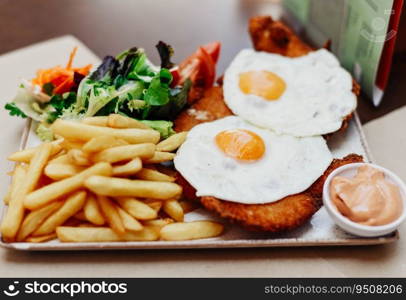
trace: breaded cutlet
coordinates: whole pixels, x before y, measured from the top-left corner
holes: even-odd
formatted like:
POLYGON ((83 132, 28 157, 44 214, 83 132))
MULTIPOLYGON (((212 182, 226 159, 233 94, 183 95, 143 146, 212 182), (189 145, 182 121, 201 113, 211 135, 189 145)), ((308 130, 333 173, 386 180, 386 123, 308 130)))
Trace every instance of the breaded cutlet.
MULTIPOLYGON (((212 197, 201 197, 200 201, 204 207, 219 214, 220 216, 241 224, 249 229, 276 232, 287 231, 298 227, 306 222, 318 210, 321 205, 322 189, 327 176, 335 169, 342 165, 355 162, 363 162, 362 156, 351 154, 341 159, 335 159, 321 177, 310 187, 304 192, 286 197, 276 202, 267 204, 257 204, 249 205, 225 201, 212 197)), ((201 123, 212 121, 228 116, 232 114, 223 101, 221 87, 214 87, 205 91, 205 96, 191 106, 191 108, 182 112, 175 121, 175 130, 179 132, 188 130, 201 123)), ((194 189, 178 172, 176 181, 183 187, 184 196, 191 200, 196 198, 194 189)))
POLYGON ((255 50, 278 54, 289 57, 297 57, 305 55, 312 51, 316 50, 305 43, 287 26, 283 23, 279 21, 275 21, 269 16, 258 16, 250 19, 249 24, 249 33, 255 50))
POLYGON ((220 200, 214 197, 201 197, 200 201, 204 207, 219 214, 220 216, 228 219, 240 224, 249 229, 259 231, 279 232, 291 230, 300 226, 309 220, 313 214, 317 212, 322 203, 322 192, 324 183, 328 175, 337 168, 343 165, 363 161, 362 156, 351 154, 341 159, 334 159, 330 166, 318 180, 304 192, 294 195, 288 196, 274 203, 262 204, 250 204, 250 205, 220 200))
POLYGON ((233 115, 231 111, 224 102, 223 93, 222 87, 218 86, 214 86, 204 91, 203 97, 190 106, 190 108, 184 109, 177 117, 174 122, 174 129, 176 132, 187 131, 197 125, 201 123, 212 121, 228 116, 233 115))
MULTIPOLYGON (((276 202, 267 204, 243 204, 226 201, 212 197, 201 197, 200 201, 204 207, 217 213, 221 216, 242 225, 248 229, 273 232, 281 232, 294 229, 308 221, 321 205, 322 189, 327 176, 335 169, 346 164, 363 161, 362 156, 351 154, 341 159, 334 159, 326 171, 304 192, 286 197, 276 202)), ((254 46, 256 50, 265 51, 292 57, 304 55, 313 50, 298 38, 289 27, 280 22, 274 21, 269 17, 256 17, 251 19, 249 29, 254 46)), ((223 98, 222 88, 218 86, 206 90, 203 97, 181 113, 174 122, 175 131, 186 131, 201 123, 213 121, 233 114, 226 105, 223 98)), ((190 199, 196 198, 194 189, 179 173, 176 180, 183 188, 185 196, 190 199)), ((346 128, 352 115, 345 117, 342 128, 346 128)), ((354 80, 353 89, 354 93, 358 95, 359 87, 354 80)))

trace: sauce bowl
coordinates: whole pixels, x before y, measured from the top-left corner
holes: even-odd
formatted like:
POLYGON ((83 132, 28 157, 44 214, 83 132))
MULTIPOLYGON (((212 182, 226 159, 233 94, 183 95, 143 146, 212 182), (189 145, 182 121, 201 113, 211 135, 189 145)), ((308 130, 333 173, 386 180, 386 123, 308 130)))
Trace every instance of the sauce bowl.
POLYGON ((391 171, 387 169, 377 165, 369 163, 352 163, 340 167, 333 171, 327 178, 323 187, 323 204, 330 216, 340 228, 352 234, 363 237, 374 237, 386 235, 396 230, 399 226, 406 218, 406 185, 398 176, 391 171), (368 165, 384 173, 386 180, 398 186, 400 192, 403 205, 402 208, 402 214, 394 221, 388 224, 376 226, 366 225, 360 224, 352 221, 340 213, 335 205, 332 201, 330 195, 330 188, 332 179, 337 176, 342 176, 350 178, 354 177, 359 167, 364 165, 368 165))

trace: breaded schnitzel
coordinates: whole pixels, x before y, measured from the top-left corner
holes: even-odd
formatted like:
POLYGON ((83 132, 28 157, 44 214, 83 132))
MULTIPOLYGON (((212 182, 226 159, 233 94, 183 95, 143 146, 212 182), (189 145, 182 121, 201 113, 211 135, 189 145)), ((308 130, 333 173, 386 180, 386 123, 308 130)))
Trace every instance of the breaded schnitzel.
POLYGON ((274 232, 278 232, 291 230, 300 226, 310 219, 313 214, 318 211, 322 203, 322 191, 325 180, 330 173, 337 168, 343 165, 356 162, 362 162, 363 160, 361 156, 355 154, 351 154, 342 159, 335 159, 321 177, 310 187, 304 192, 294 195, 288 196, 276 202, 267 204, 256 204, 250 205, 224 201, 211 197, 201 197, 201 203, 208 209, 216 212, 221 216, 241 224, 249 229, 274 232))
MULTIPOLYGON (((203 206, 234 222, 241 224, 249 229, 276 232, 280 232, 296 228, 308 221, 311 217, 321 207, 322 188, 327 177, 333 170, 345 164, 363 161, 362 157, 354 153, 342 159, 335 159, 324 173, 317 181, 304 192, 286 197, 276 202, 267 204, 254 204, 250 205, 231 202, 211 197, 201 197, 200 200, 203 206)), ((273 21, 270 17, 256 17, 251 19, 249 29, 255 50, 266 51, 292 57, 304 55, 313 50, 298 38, 289 27, 280 22, 273 21)), ((175 121, 175 131, 181 131, 189 130, 198 124, 211 121, 228 116, 232 114, 226 105, 224 101, 221 87, 213 87, 206 90, 203 97, 192 105, 189 109, 183 111, 175 121)), ((186 199, 196 198, 194 189, 179 173, 177 181, 183 188, 186 199)), ((354 80, 353 90, 355 94, 359 94, 359 87, 354 80)), ((351 115, 344 120, 342 129, 347 128, 351 115)))
MULTIPOLYGON (((225 201, 212 197, 201 197, 200 200, 203 206, 210 210, 214 211, 223 217, 239 223, 251 229, 275 232, 290 230, 298 227, 306 222, 321 207, 322 188, 327 177, 333 170, 343 165, 350 163, 363 161, 362 157, 356 154, 352 154, 342 159, 335 159, 321 177, 310 187, 305 191, 299 194, 288 196, 274 203, 249 205, 225 201)), ((175 130, 180 132, 189 130, 198 124, 215 120, 228 116, 232 114, 223 101, 221 87, 214 87, 206 90, 204 97, 191 106, 189 109, 182 112, 175 121, 175 130)), ((196 199, 195 190, 179 173, 177 176, 177 183, 183 187, 185 197, 189 199, 196 199)))
POLYGON ((250 19, 249 24, 249 33, 255 50, 278 54, 289 57, 295 57, 302 56, 314 50, 315 50, 306 44, 287 26, 281 22, 275 21, 269 16, 258 16, 250 19))
POLYGON ((178 116, 174 122, 174 130, 178 132, 183 131, 188 131, 196 125, 206 122, 212 121, 228 116, 232 115, 232 113, 225 103, 223 98, 223 94, 222 87, 214 86, 204 91, 203 97, 196 102, 188 109, 183 110, 178 116))

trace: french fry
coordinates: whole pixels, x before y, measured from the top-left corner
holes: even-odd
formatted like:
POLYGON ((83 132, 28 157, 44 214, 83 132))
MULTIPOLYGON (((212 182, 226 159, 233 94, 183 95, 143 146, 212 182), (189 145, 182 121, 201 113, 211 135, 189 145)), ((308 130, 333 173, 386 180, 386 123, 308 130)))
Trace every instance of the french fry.
POLYGON ((117 210, 120 216, 124 226, 126 230, 133 231, 139 231, 143 229, 143 225, 137 220, 132 216, 126 212, 126 211, 119 207, 117 207, 117 210))
POLYGON ((149 198, 160 199, 165 200, 177 197, 181 194, 182 188, 177 184, 169 182, 156 182, 141 180, 133 180, 121 178, 114 178, 103 176, 91 176, 85 180, 85 187, 96 194, 116 197, 127 196, 149 198))
POLYGON ((67 150, 76 149, 81 149, 83 147, 83 143, 74 141, 70 141, 70 140, 63 139, 60 145, 65 149, 67 150))
POLYGON ((108 126, 108 116, 96 116, 94 117, 87 117, 82 120, 82 123, 89 125, 99 126, 106 127, 108 126))
MULTIPOLYGON (((51 157, 49 160, 49 162, 54 159, 65 154, 66 154, 66 150, 61 146, 62 147, 61 151, 60 151, 53 155, 51 157)), ((61 138, 58 140, 56 141, 60 141, 61 144, 63 140, 63 138, 61 138)))
POLYGON ((172 218, 176 221, 181 222, 183 222, 184 218, 184 214, 182 206, 181 206, 177 200, 168 200, 164 202, 163 206, 163 210, 172 218))
POLYGON ((56 237, 62 242, 154 241, 161 238, 165 240, 186 240, 216 236, 222 232, 223 226, 215 222, 201 221, 183 223, 185 214, 196 208, 193 203, 181 200, 182 187, 174 182, 178 175, 174 169, 160 164, 174 159, 175 152, 186 139, 187 132, 177 133, 159 143, 160 134, 138 120, 115 114, 109 116, 85 118, 81 121, 56 120, 51 128, 58 141, 48 143, 10 155, 10 159, 17 162, 16 168, 10 174, 12 181, 4 201, 9 203, 9 208, 0 228, 4 242, 44 242, 56 237))
POLYGON ((34 243, 39 243, 46 242, 53 239, 57 237, 55 232, 50 234, 36 237, 29 236, 31 237, 27 237, 25 241, 27 242, 34 243))
POLYGON ((153 241, 159 239, 159 234, 155 228, 151 227, 144 226, 143 230, 137 231, 127 231, 121 236, 114 232, 111 228, 103 227, 84 227, 80 228, 74 227, 67 227, 58 227, 56 231, 58 238, 61 242, 106 242, 129 241, 153 241))
POLYGON ((89 194, 86 203, 84 207, 84 214, 87 220, 96 225, 103 225, 105 222, 105 220, 102 213, 101 214, 100 208, 94 194, 89 194))
POLYGON ((153 157, 155 149, 155 145, 151 143, 142 143, 144 144, 128 145, 120 146, 106 149, 94 155, 92 159, 93 161, 98 162, 104 161, 107 162, 112 163, 129 160, 133 159, 137 157, 144 159, 153 157))
MULTIPOLYGON (((9 172, 8 175, 12 177, 11 178, 12 181, 9 187, 8 188, 6 193, 3 199, 4 204, 7 205, 8 205, 9 199, 12 192, 13 186, 13 177, 15 172, 15 168, 14 170, 9 172)), ((17 168, 18 164, 19 163, 15 164, 17 168)))
POLYGON ((158 213, 162 207, 163 205, 163 201, 159 200, 151 199, 147 199, 149 200, 144 200, 144 203, 151 207, 153 209, 158 213))
POLYGON ((157 218, 157 212, 149 206, 146 204, 136 199, 132 198, 116 198, 116 200, 122 208, 132 216, 137 219, 140 220, 149 220, 157 218))
POLYGON ((52 183, 34 191, 30 193, 25 197, 24 204, 28 209, 32 210, 37 209, 45 205, 50 202, 55 200, 62 196, 74 191, 82 187, 86 179, 94 175, 100 175, 111 176, 112 172, 112 168, 110 164, 106 163, 98 163, 73 176, 53 183, 52 183))
POLYGON ((157 144, 156 150, 158 151, 171 152, 179 148, 183 143, 186 139, 187 135, 188 132, 184 131, 186 132, 180 132, 173 135, 168 138, 157 144))
POLYGON ((165 162, 174 160, 175 154, 173 153, 156 151, 152 157, 148 159, 143 160, 144 163, 147 164, 153 164, 165 162))
POLYGON ((176 223, 170 224, 163 226, 160 232, 162 240, 176 241, 179 240, 189 240, 206 238, 215 237, 219 235, 223 232, 224 228, 222 224, 210 221, 193 221, 195 222, 181 223, 176 223))
POLYGON ((123 222, 118 212, 117 208, 112 200, 104 196, 98 196, 97 199, 103 215, 107 222, 114 231, 115 232, 119 235, 123 235, 125 232, 125 230, 123 222))
POLYGON ((87 166, 91 164, 91 163, 87 154, 81 150, 79 149, 70 149, 67 154, 72 163, 78 166, 87 166))
POLYGON ((17 164, 15 167, 13 174, 12 180, 7 195, 4 199, 4 203, 8 205, 11 199, 15 197, 21 183, 24 180, 26 172, 26 166, 25 166, 21 164, 17 164))
POLYGON ((40 226, 42 222, 63 205, 61 201, 51 203, 44 207, 37 210, 31 211, 25 218, 17 235, 17 241, 22 241, 28 237, 32 233, 40 226))
POLYGON ((160 229, 164 226, 169 224, 174 223, 174 220, 169 218, 165 218, 163 219, 158 219, 143 221, 143 224, 146 226, 151 226, 158 227, 160 229))
POLYGON ((54 180, 58 181, 66 178, 71 177, 83 171, 86 168, 77 165, 62 163, 53 163, 47 165, 44 170, 45 175, 54 180))
POLYGON ((122 139, 118 139, 113 136, 105 135, 101 136, 95 137, 91 139, 86 143, 84 145, 82 149, 84 152, 89 153, 99 152, 106 149, 119 146, 128 145, 129 143, 122 139))
POLYGON ((114 166, 113 169, 113 176, 126 176, 133 175, 140 171, 142 168, 142 162, 140 158, 138 157, 122 165, 114 166))
POLYGON ((36 187, 46 163, 51 155, 52 144, 48 143, 45 143, 36 149, 23 180, 19 186, 14 198, 10 198, 8 210, 1 224, 1 230, 4 240, 13 240, 17 233, 23 220, 24 214, 24 200, 27 194, 28 194, 36 187))
POLYGON ((151 129, 150 127, 137 120, 117 114, 110 114, 108 117, 108 125, 109 127, 118 128, 132 128, 147 129, 151 129))
POLYGON ((59 163, 62 164, 71 164, 72 162, 66 152, 65 154, 58 156, 52 159, 47 163, 50 164, 59 163))
POLYGON ((135 174, 135 178, 136 177, 139 179, 152 181, 173 182, 175 181, 175 178, 167 175, 158 171, 146 168, 142 168, 140 171, 135 174))
MULTIPOLYGON (((8 159, 12 161, 19 162, 29 163, 33 156, 36 152, 40 146, 37 146, 37 147, 25 149, 14 153, 9 156, 8 159)), ((50 143, 52 147, 51 151, 49 156, 52 156, 59 152, 62 149, 60 145, 61 141, 62 140, 57 140, 50 143)))
POLYGON ((147 129, 139 129, 135 128, 127 129, 119 129, 104 127, 89 125, 77 122, 58 119, 51 126, 54 133, 64 137, 70 140, 87 141, 95 137, 105 135, 113 136, 119 139, 122 139, 130 143, 152 143, 156 144, 160 140, 160 135, 158 131, 147 129))
POLYGON ((73 216, 82 209, 85 203, 86 196, 86 192, 82 191, 78 191, 69 196, 60 208, 40 225, 39 228, 34 231, 32 235, 35 236, 39 236, 49 234, 55 231, 56 228, 61 225, 71 217, 73 216))

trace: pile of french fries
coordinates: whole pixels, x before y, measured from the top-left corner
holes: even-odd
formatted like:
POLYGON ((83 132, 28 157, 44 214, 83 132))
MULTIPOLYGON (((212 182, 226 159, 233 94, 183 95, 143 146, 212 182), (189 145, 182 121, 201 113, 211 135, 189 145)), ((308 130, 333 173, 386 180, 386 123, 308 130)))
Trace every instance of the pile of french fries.
POLYGON ((116 114, 104 117, 92 117, 77 121, 57 120, 51 128, 56 138, 53 142, 44 143, 36 147, 16 152, 10 156, 9 160, 16 162, 9 190, 4 200, 8 208, 1 225, 2 239, 7 242, 43 242, 56 238, 63 242, 100 242, 123 241, 183 240, 213 237, 222 234, 223 226, 219 223, 207 221, 184 222, 184 214, 196 208, 194 203, 182 200, 182 187, 175 183, 174 170, 160 164, 174 159, 174 152, 185 140, 186 132, 177 133, 160 142, 160 134, 139 121, 116 114))

